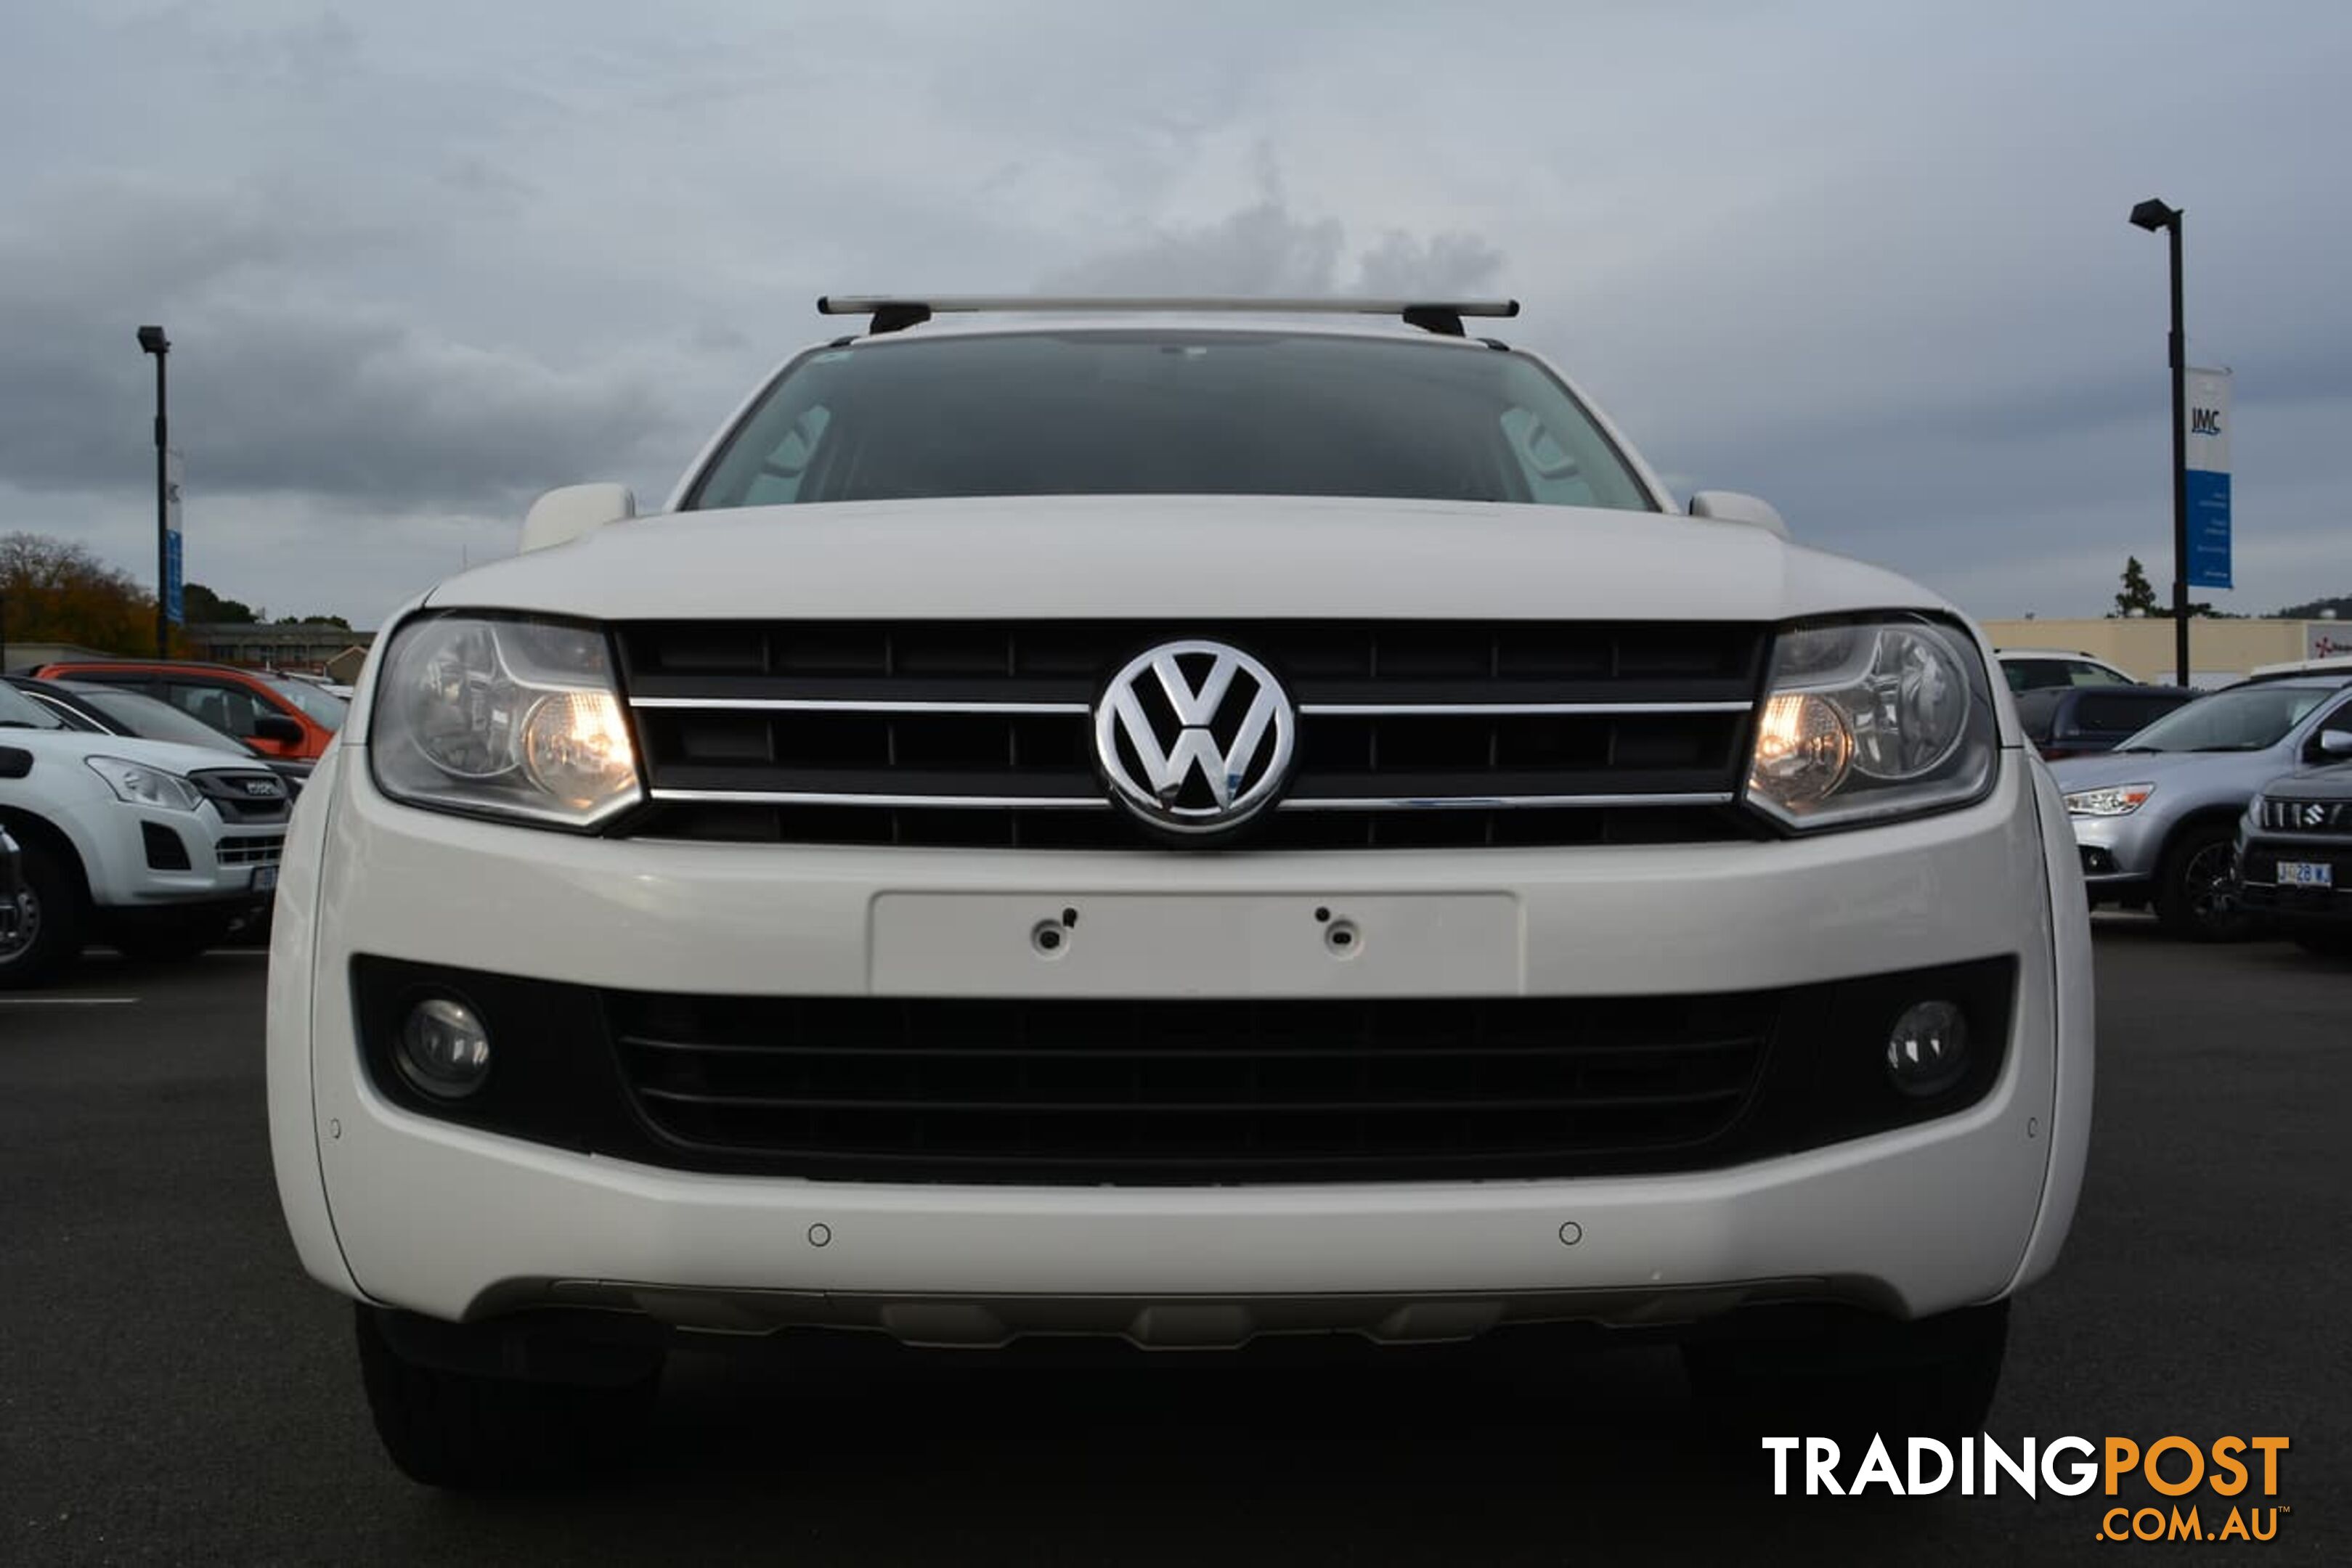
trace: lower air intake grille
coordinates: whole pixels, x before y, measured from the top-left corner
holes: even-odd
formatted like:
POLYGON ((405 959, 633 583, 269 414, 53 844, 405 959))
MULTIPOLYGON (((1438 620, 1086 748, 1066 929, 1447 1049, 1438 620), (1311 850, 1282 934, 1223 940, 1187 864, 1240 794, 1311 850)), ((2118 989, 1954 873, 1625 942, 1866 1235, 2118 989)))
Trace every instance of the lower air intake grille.
POLYGON ((612 993, 606 1002, 627 1093, 659 1140, 718 1163, 866 1179, 1243 1180, 1540 1174, 1687 1153, 1724 1135, 1756 1088, 1778 1009, 1767 994, 1634 1000, 1528 998, 1383 1001, 721 999, 612 993))

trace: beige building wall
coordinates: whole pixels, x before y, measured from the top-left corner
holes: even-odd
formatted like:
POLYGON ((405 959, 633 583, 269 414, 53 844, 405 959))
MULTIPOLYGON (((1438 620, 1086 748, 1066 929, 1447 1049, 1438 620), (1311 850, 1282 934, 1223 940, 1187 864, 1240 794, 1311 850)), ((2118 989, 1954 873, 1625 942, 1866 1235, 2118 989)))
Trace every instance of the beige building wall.
MULTIPOLYGON (((2352 622, 2260 619, 2229 620, 2198 617, 2190 621, 2190 665, 2197 684, 2242 676, 2258 666, 2352 653, 2352 622)), ((1997 648, 2048 648, 2084 653, 2126 670, 2140 679, 2169 683, 2175 669, 2173 622, 2168 619, 2016 620, 1989 621, 1980 623, 1997 648)))

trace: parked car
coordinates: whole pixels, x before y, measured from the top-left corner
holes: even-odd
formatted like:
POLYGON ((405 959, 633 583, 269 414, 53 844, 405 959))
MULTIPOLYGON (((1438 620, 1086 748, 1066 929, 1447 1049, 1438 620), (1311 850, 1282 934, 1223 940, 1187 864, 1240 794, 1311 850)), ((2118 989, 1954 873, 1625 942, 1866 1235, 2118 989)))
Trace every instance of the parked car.
POLYGON ((180 708, 131 688, 89 682, 43 680, 30 675, 0 676, 28 697, 50 709, 72 727, 222 749, 268 767, 287 780, 289 795, 296 798, 315 767, 312 761, 269 757, 250 744, 205 724, 180 708))
POLYGON ((2133 685, 2139 684, 2130 674, 2084 653, 2045 649, 2002 649, 1996 652, 2000 669, 2012 694, 2054 687, 2133 685))
MULTIPOLYGON (((2242 897, 2246 909, 2310 949, 2333 956, 2352 956, 2352 761, 2337 760, 2333 765, 2284 776, 2266 784, 2242 821, 2237 853, 2242 897)), ((2352 727, 2323 731, 2319 748, 2331 758, 2352 758, 2352 727)))
POLYGON ((2026 736, 2047 762, 2107 752, 2161 716, 2201 695, 2198 690, 2153 685, 2123 687, 2103 685, 2038 689, 2016 695, 2015 707, 2026 736))
POLYGON ((322 754, 343 722, 349 705, 315 685, 277 675, 227 665, 171 661, 111 660, 47 664, 32 673, 40 678, 100 683, 141 692, 177 706, 214 729, 243 740, 268 758, 313 760, 322 754))
POLYGON ((2239 820, 2265 783, 2284 771, 2324 761, 2322 732, 2352 727, 2352 682, 2338 674, 2253 681, 2199 697, 2126 740, 2107 755, 2056 762, 2050 768, 2063 791, 2093 904, 2152 904, 2160 922, 2175 936, 2228 941, 2251 934, 2254 923, 2240 902, 2232 860, 2239 820))
POLYGON ((289 809, 286 782, 264 767, 242 763, 224 751, 75 729, 10 685, 0 681, 0 744, 29 760, 0 775, 0 822, 20 847, 26 893, 24 923, 14 944, 0 953, 0 989, 38 984, 71 964, 90 937, 138 956, 174 957, 200 951, 268 901, 276 883, 289 809))
MULTIPOLYGON (((5 964, 29 930, 30 904, 22 874, 20 847, 0 822, 0 964, 5 964)), ((22 748, 0 746, 0 781, 24 778, 28 773, 33 760, 31 753, 22 748)))
POLYGON ((665 1353, 828 1327, 976 1348, 1063 1333, 1201 1350, 1297 1331, 1415 1343, 1551 1320, 1682 1326, 1694 1382, 1716 1408, 1786 1431, 1979 1432, 2002 1357, 2008 1299, 2053 1265, 2079 1190, 2091 1107, 2090 930, 2056 789, 2024 745, 1980 634, 1936 595, 1887 571, 1795 546, 1764 502, 1712 492, 1676 504, 1622 436, 1541 359, 1464 329, 1503 306, 1332 303, 1284 325, 1234 306, 1024 302, 1009 324, 919 325, 977 302, 876 302, 870 329, 797 355, 730 420, 658 517, 611 485, 552 492, 530 508, 521 556, 454 578, 395 614, 372 651, 352 721, 296 811, 268 991, 269 1103, 279 1195, 304 1267, 353 1301, 362 1381, 390 1456, 417 1479, 475 1488, 564 1474, 644 1430, 665 1353))

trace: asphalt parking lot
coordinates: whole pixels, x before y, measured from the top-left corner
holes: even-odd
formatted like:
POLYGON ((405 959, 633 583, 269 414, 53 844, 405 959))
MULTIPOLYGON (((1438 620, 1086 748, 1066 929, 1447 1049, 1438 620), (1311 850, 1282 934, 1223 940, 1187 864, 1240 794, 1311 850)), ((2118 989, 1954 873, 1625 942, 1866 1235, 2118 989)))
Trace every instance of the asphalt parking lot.
POLYGON ((1653 1347, 1544 1356, 1441 1350, 1313 1362, 1158 1356, 799 1359, 772 1366, 680 1361, 642 1476, 591 1495, 477 1500, 415 1489, 381 1458, 360 1395, 346 1307, 301 1278, 278 1221, 263 1125, 260 954, 228 953, 168 970, 95 957, 65 991, 0 1003, 0 1562, 560 1562, 581 1561, 1043 1562, 2090 1561, 2188 1552, 2198 1562, 2352 1562, 2352 1369, 2341 1305, 2352 1293, 2352 1189, 2343 1152, 2352 1092, 2352 970, 2278 944, 2189 949, 2126 918, 2100 924, 2102 1058, 2091 1173, 2061 1272, 2019 1304, 1995 1437, 2287 1435, 2274 1541, 2183 1546, 2098 1542, 2102 1498, 1775 1500, 1763 1457, 1725 1456, 1696 1437, 1676 1360, 1653 1347))

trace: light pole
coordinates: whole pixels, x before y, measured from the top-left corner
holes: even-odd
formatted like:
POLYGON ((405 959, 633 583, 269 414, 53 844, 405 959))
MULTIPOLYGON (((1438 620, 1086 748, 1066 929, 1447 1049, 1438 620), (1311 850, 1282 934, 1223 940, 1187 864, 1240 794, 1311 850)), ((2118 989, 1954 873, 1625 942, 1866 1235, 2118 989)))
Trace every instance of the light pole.
POLYGON ((2182 211, 2152 197, 2137 204, 2130 213, 2131 224, 2147 232, 2166 231, 2168 236, 2170 294, 2168 355, 2171 382, 2173 521, 2174 567, 2172 612, 2174 619, 2178 685, 2186 689, 2191 681, 2189 624, 2186 362, 2183 292, 2182 211))
POLYGON ((158 561, 155 632, 157 658, 169 658, 168 618, 169 563, 168 511, 166 363, 171 345, 162 326, 146 325, 137 329, 137 340, 142 351, 154 357, 156 378, 156 399, 153 428, 156 468, 156 516, 158 561))

